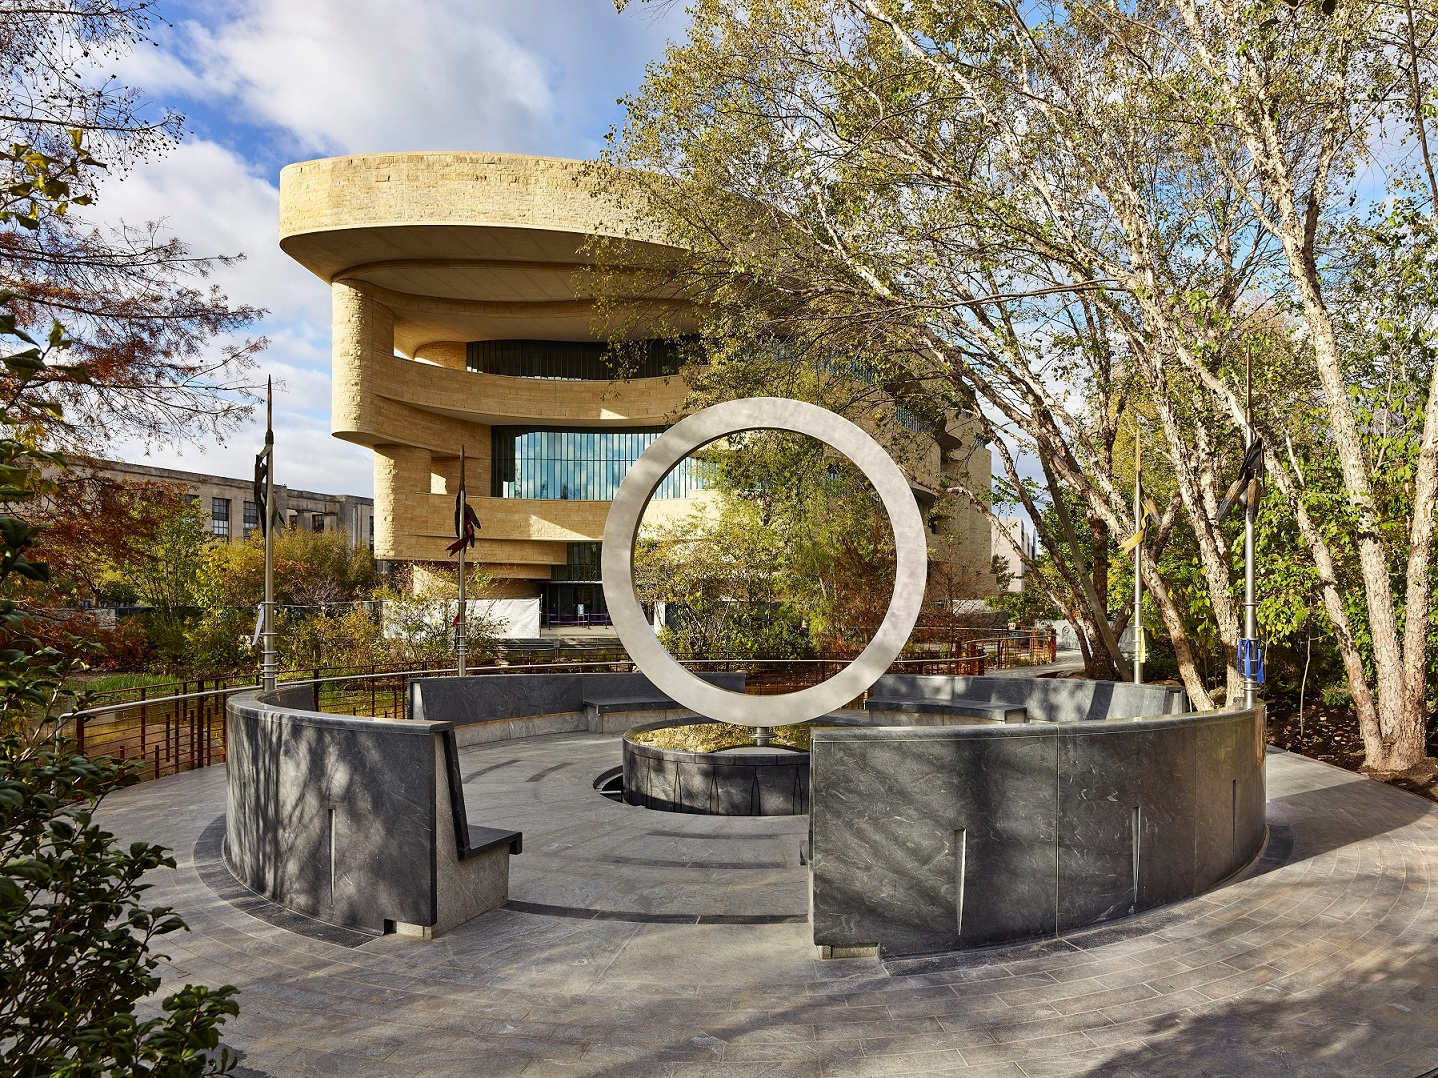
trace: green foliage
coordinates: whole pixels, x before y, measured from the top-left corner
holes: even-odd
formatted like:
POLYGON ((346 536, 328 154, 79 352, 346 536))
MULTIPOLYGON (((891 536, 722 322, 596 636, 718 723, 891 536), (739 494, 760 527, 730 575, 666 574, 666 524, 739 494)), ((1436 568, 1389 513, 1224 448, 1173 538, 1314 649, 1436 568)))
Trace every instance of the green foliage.
POLYGON ((882 618, 893 588, 893 535, 876 494, 857 468, 812 438, 788 433, 750 431, 706 452, 704 473, 711 492, 703 506, 679 521, 645 528, 636 550, 636 588, 643 602, 666 604, 666 624, 660 638, 677 655, 693 658, 792 658, 859 651, 882 618))
POLYGON ((643 529, 636 553, 636 588, 643 602, 667 604, 661 639, 674 654, 691 658, 793 658, 861 649, 888 604, 893 578, 893 536, 873 489, 855 468, 811 438, 785 433, 750 431, 705 454, 705 477, 712 492, 701 507, 679 521, 643 529))
POLYGON ((635 551, 635 591, 644 603, 666 603, 666 624, 659 637, 667 649, 680 658, 795 658, 812 654, 812 645, 801 614, 785 586, 793 566, 781 534, 764 523, 755 505, 736 499, 723 499, 710 511, 700 507, 676 523, 644 530, 635 551))
MULTIPOLYGON (((70 757, 46 743, 64 687, 80 666, 78 639, 69 653, 46 643, 35 627, 38 614, 27 607, 27 588, 48 582, 49 569, 29 556, 39 532, 20 512, 48 485, 44 469, 65 466, 59 455, 37 451, 12 408, 31 414, 36 407, 59 416, 53 401, 24 401, 38 385, 88 378, 83 369, 47 361, 69 346, 63 330, 55 325, 43 347, 17 327, 6 296, 0 334, 25 345, 3 361, 11 375, 5 407, 0 409, 0 594, 0 622, 5 638, 0 654, 0 711, 7 729, 0 736, 0 1055, 6 1073, 18 1075, 199 1075, 231 1071, 229 1053, 217 1051, 222 1023, 237 1012, 233 989, 186 985, 160 1002, 160 1013, 142 1019, 135 1008, 160 986, 156 971, 165 956, 149 949, 157 938, 186 927, 172 909, 142 904, 144 873, 176 865, 161 847, 141 842, 122 850, 93 820, 102 796, 132 778, 121 763, 70 757)), ((67 191, 39 186, 30 193, 35 199, 62 200, 67 191)))
POLYGON ((334 614, 287 612, 278 619, 278 640, 282 669, 332 666, 346 667, 388 663, 390 649, 384 637, 379 617, 366 606, 349 605, 334 614))
MULTIPOLYGON (((366 548, 353 546, 338 532, 319 533, 297 528, 278 528, 273 538, 274 600, 284 606, 318 607, 347 602, 366 597, 378 582, 373 554, 366 548)), ((264 539, 256 530, 245 543, 218 543, 208 549, 199 573, 198 593, 203 605, 217 607, 228 606, 254 610, 264 598, 264 539)))
POLYGON ((1052 572, 1049 566, 1051 555, 1046 550, 1039 552, 1036 568, 1031 569, 1021 591, 1007 591, 1011 577, 1005 563, 996 555, 993 560, 993 570, 998 593, 988 599, 988 606, 1004 613, 1010 623, 1021 626, 1031 626, 1041 621, 1062 619, 1063 615, 1042 585, 1033 577, 1040 577, 1052 572))
POLYGON ((72 193, 72 186, 82 180, 82 170, 105 168, 85 149, 82 132, 70 131, 71 152, 63 156, 47 154, 27 145, 15 144, 0 150, 0 156, 10 180, 0 198, 0 224, 13 224, 30 231, 37 229, 45 210, 63 218, 70 206, 85 206, 92 203, 91 195, 72 193))
MULTIPOLYGON (((412 587, 402 576, 374 593, 375 598, 383 602, 383 622, 380 636, 375 642, 375 657, 367 661, 406 666, 420 662, 453 658, 455 632, 453 622, 457 614, 457 589, 442 581, 442 571, 431 575, 428 586, 412 587)), ((466 646, 471 662, 496 654, 497 625, 470 607, 466 619, 466 646)), ((493 586, 493 578, 481 569, 470 567, 466 577, 466 597, 480 600, 493 586)))
POLYGON ((208 551, 215 542, 206 518, 198 505, 176 498, 153 533, 140 542, 134 558, 128 564, 114 567, 114 575, 123 584, 115 590, 128 590, 141 603, 151 608, 141 619, 157 653, 168 662, 183 661, 188 654, 187 630, 197 614, 201 601, 202 576, 208 551))
MULTIPOLYGON (((370 664, 385 661, 379 632, 366 611, 352 604, 370 597, 377 577, 373 556, 367 549, 351 548, 342 535, 284 528, 277 530, 273 540, 275 600, 280 607, 276 620, 282 667, 370 664)), ((196 613, 185 629, 186 664, 192 669, 217 672, 236 669, 257 662, 257 647, 250 643, 264 591, 264 541, 258 531, 243 543, 206 542, 196 574, 196 613)))
POLYGON ((55 325, 43 346, 16 325, 9 293, 0 293, 0 339, 6 339, 5 348, 16 348, 0 360, 11 375, 11 398, 0 411, 0 584, 0 662, 0 732, 30 739, 38 735, 44 718, 58 705, 68 681, 94 648, 87 641, 53 624, 41 627, 42 614, 28 600, 26 588, 46 584, 50 578, 49 567, 29 556, 39 539, 39 529, 18 512, 52 487, 45 470, 64 467, 63 457, 37 448, 32 430, 16 424, 10 407, 50 370, 67 371, 77 379, 86 377, 82 369, 49 361, 71 345, 60 326, 55 325))
POLYGON ((93 819, 102 797, 129 778, 123 764, 64 756, 45 749, 31 752, 15 737, 0 740, 0 1003, 0 1054, 6 1073, 19 1076, 60 1074, 181 1076, 230 1073, 234 1060, 219 1045, 222 1022, 238 1013, 232 985, 214 989, 188 984, 161 1000, 159 1014, 142 1019, 134 1009, 161 985, 157 970, 165 956, 151 948, 160 937, 186 928, 170 907, 147 907, 141 901, 144 873, 176 864, 162 847, 138 841, 123 849, 93 819))

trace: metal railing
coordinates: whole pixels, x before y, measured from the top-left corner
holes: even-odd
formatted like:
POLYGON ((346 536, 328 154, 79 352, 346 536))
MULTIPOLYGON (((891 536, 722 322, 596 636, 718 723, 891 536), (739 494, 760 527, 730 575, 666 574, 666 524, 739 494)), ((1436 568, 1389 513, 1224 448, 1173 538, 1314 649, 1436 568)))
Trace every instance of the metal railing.
MULTIPOLYGON (((135 686, 129 686, 89 693, 90 710, 106 705, 133 702, 154 702, 161 698, 203 694, 214 691, 244 689, 256 680, 254 672, 246 671, 239 673, 218 673, 135 686)), ((277 673, 282 681, 306 680, 349 673, 359 674, 377 672, 375 663, 359 666, 313 666, 284 668, 277 673)), ((452 658, 431 660, 417 660, 409 665, 419 671, 438 670, 452 665, 452 658)))
POLYGON ((1050 628, 1007 630, 1001 633, 966 641, 970 649, 983 653, 990 668, 999 669, 1052 663, 1056 661, 1057 651, 1057 632, 1050 628))
MULTIPOLYGON (((114 757, 135 762, 140 778, 153 779, 222 762, 226 754, 225 703, 234 693, 258 690, 257 682, 235 678, 195 679, 175 684, 193 691, 155 695, 156 685, 131 690, 127 699, 106 699, 60 716, 52 735, 82 755, 114 757)), ((409 679, 454 673, 455 667, 430 660, 390 671, 370 668, 315 668, 281 681, 281 688, 310 687, 309 708, 323 712, 390 718, 407 718, 409 679)), ((1022 632, 964 641, 964 654, 897 659, 888 669, 894 673, 976 676, 995 666, 1053 661, 1053 634, 1022 632)), ((848 659, 754 660, 687 660, 686 667, 703 672, 744 672, 747 692, 761 696, 794 691, 828 680, 848 663, 848 659)), ((572 660, 520 665, 492 665, 470 668, 469 676, 535 672, 633 672, 633 664, 626 660, 572 660)))

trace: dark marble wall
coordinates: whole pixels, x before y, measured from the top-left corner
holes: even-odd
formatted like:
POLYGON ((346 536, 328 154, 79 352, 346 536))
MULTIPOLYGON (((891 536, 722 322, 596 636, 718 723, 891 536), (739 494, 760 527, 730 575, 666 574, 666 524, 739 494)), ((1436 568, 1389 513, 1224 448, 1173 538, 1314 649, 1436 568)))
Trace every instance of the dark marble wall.
MULTIPOLYGON (((307 688, 276 693, 267 706, 253 692, 232 697, 228 706, 226 861, 235 877, 255 891, 288 908, 335 923, 382 931, 386 920, 418 925, 435 924, 436 826, 437 734, 429 724, 323 715, 301 710, 311 696, 307 688)), ((453 827, 447 804, 439 826, 453 827)))
POLYGON ((1164 686, 1081 679, 1029 677, 973 677, 899 674, 882 676, 869 691, 869 708, 886 711, 885 703, 963 700, 1026 708, 1028 722, 1059 722, 1179 714, 1188 707, 1186 694, 1182 690, 1164 686))
POLYGON ((1264 839, 1263 713, 1261 709, 1120 722, 937 727, 816 727, 811 755, 813 922, 815 944, 846 948, 878 945, 883 953, 914 953, 956 949, 1056 934, 1192 896, 1240 869, 1256 855, 1264 839))
MULTIPOLYGON (((487 674, 463 678, 455 677, 415 678, 409 684, 411 718, 450 722, 461 725, 493 720, 583 711, 585 698, 599 695, 611 699, 663 696, 642 673, 555 673, 533 674, 487 674)), ((744 673, 702 673, 698 676, 713 684, 742 693, 745 684, 744 673)))
MULTIPOLYGON (((797 815, 809 812, 810 754, 781 749, 766 753, 725 754, 671 751, 631 741, 627 736, 623 742, 623 784, 626 803, 652 809, 699 814, 755 816, 797 815)), ((653 722, 634 728, 639 731, 667 726, 670 722, 653 722)))

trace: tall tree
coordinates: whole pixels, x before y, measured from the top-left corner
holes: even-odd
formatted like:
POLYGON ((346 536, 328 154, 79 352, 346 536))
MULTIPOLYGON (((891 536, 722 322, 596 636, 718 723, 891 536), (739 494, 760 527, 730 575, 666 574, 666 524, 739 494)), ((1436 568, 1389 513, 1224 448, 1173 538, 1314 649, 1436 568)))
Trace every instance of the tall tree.
MULTIPOLYGON (((1231 653, 1240 634, 1233 524, 1218 521, 1219 504, 1248 436, 1243 373, 1255 337, 1287 333, 1294 361, 1251 416, 1264 440, 1266 466, 1315 571, 1364 735, 1368 765, 1384 771, 1412 767, 1423 755, 1429 581, 1438 480, 1438 401, 1431 358, 1411 380, 1419 397, 1405 520, 1386 522, 1375 494, 1376 459, 1353 395, 1364 369, 1340 337, 1330 301, 1342 268, 1327 258, 1361 165, 1382 150, 1370 137, 1384 120, 1421 132, 1425 81, 1411 97, 1435 20, 1418 7, 1412 34, 1404 10, 1353 4, 1240 6, 1227 3, 946 4, 933 0, 699 0, 688 37, 651 69, 608 160, 637 169, 609 175, 687 253, 664 273, 706 311, 709 336, 734 342, 761 332, 857 353, 983 420, 1011 490, 1036 519, 1074 495, 1085 516, 1060 527, 1075 554, 1083 524, 1104 544, 1139 530, 1112 458, 1112 416, 1141 402, 1173 480, 1169 512, 1183 515, 1218 636, 1231 653), (1336 536, 1317 515, 1286 446, 1310 434, 1316 418, 1337 485, 1328 506, 1347 526, 1336 536), (1040 461, 1048 503, 1026 502, 1022 457, 1040 461)), ((1190 647, 1182 610, 1153 557, 1144 558, 1144 579, 1196 704, 1211 702, 1190 647)), ((1091 565, 1072 565, 1071 605, 1106 621, 1091 565)), ((960 486, 957 493, 983 507, 990 492, 960 486)), ((1229 667, 1230 698, 1241 681, 1229 667)))
POLYGON ((32 504, 31 519, 42 528, 38 551, 50 567, 57 598, 98 600, 113 581, 143 559, 152 557, 160 536, 183 501, 182 489, 165 483, 121 483, 83 467, 58 469, 51 477, 51 486, 32 504))
MULTIPOLYGON (((93 446, 102 433, 165 441, 219 433, 249 409, 248 372, 263 340, 238 337, 263 311, 233 303, 206 277, 239 255, 197 256, 155 222, 127 222, 101 227, 85 223, 82 208, 103 197, 103 177, 118 179, 138 163, 162 157, 182 136, 182 116, 148 107, 141 89, 121 82, 108 70, 112 62, 137 47, 151 45, 152 0, 61 0, 45 4, 13 3, 0 6, 0 145, 21 145, 69 170, 70 196, 66 200, 26 199, 15 219, 20 226, 0 233, 0 288, 13 295, 12 307, 21 325, 44 330, 53 319, 64 322, 74 342, 73 354, 88 365, 92 383, 81 385, 45 372, 17 404, 16 421, 42 423, 51 438, 73 447, 93 446), (65 405, 63 420, 48 408, 54 402, 65 405)), ((5 188, 27 173, 28 160, 11 154, 0 162, 5 188)))
MULTIPOLYGON (((0 1061, 10 1074, 154 1074, 195 1076, 232 1073, 235 1059, 219 1045, 222 1024, 237 1013, 234 988, 185 985, 159 999, 156 1014, 136 1013, 141 1000, 155 1001, 163 957, 152 949, 157 939, 186 927, 172 909, 143 904, 144 874, 176 864, 163 848, 139 841, 122 849, 94 820, 95 809, 108 791, 135 779, 130 767, 110 759, 92 761, 65 754, 57 710, 78 659, 47 644, 39 632, 32 588, 48 583, 49 567, 32 557, 39 529, 26 515, 37 496, 53 488, 52 472, 65 463, 58 454, 37 448, 23 419, 27 395, 59 381, 82 383, 89 377, 83 365, 61 362, 72 345, 59 323, 38 339, 19 327, 6 297, 0 299, 0 363, 10 380, 0 410, 0 595, 0 769, 0 1061)), ((74 167, 20 145, 10 152, 26 162, 26 177, 9 188, 10 197, 63 206, 74 167)), ((18 210, 0 205, 0 228, 14 227, 18 210)), ((40 408, 53 415, 53 401, 40 408)))

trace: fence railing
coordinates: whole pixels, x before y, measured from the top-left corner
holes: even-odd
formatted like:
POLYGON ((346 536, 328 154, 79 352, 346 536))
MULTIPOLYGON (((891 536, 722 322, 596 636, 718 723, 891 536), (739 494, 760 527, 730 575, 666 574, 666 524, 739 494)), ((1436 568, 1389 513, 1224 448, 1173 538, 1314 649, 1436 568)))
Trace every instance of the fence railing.
POLYGON ((967 645, 970 649, 983 654, 991 668, 1002 669, 1020 666, 1049 664, 1057 660, 1057 632, 1049 628, 1030 629, 1008 630, 988 636, 968 640, 967 645))
MULTIPOLYGON (((152 779, 222 762, 225 758, 225 702, 235 693, 259 688, 240 676, 175 683, 191 691, 157 694, 155 685, 137 689, 127 699, 102 699, 86 708, 63 715, 53 734, 82 754, 134 761, 142 778, 152 779)), ((428 661, 389 671, 369 668, 313 668, 281 680, 287 686, 310 686, 312 710, 391 718, 406 718, 409 679, 457 672, 442 661, 428 661)), ((963 641, 962 654, 899 659, 890 666, 891 673, 976 675, 997 667, 1053 661, 1054 641, 1052 631, 1016 632, 963 641)), ((804 660, 699 660, 685 663, 693 670, 746 673, 746 692, 763 695, 795 691, 828 680, 848 663, 846 659, 804 660)), ((536 664, 472 666, 470 676, 562 670, 566 672, 633 672, 631 661, 568 660, 536 664)))
MULTIPOLYGON (((239 673, 220 673, 92 692, 88 694, 90 709, 108 705, 132 702, 138 703, 171 697, 248 688, 254 680, 253 670, 239 673)), ((374 673, 377 669, 375 663, 357 666, 323 666, 287 667, 277 673, 281 680, 292 681, 352 674, 374 673)), ((418 671, 439 670, 453 666, 453 658, 416 660, 407 666, 418 671)))

